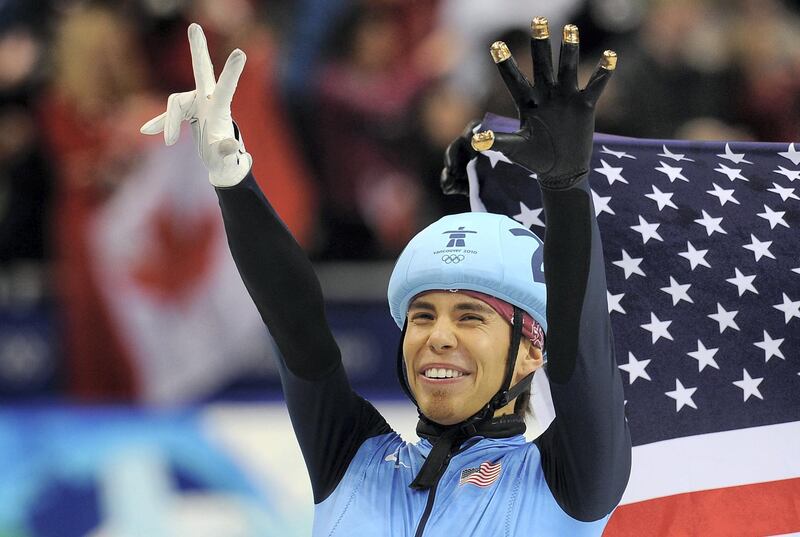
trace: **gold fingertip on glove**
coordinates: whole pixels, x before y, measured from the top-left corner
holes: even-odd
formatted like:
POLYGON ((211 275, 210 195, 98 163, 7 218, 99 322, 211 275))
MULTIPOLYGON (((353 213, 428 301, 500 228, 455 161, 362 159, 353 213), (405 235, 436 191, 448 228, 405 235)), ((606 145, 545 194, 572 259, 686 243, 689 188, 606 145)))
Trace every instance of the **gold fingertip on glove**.
POLYGON ((495 138, 494 134, 492 130, 488 130, 480 132, 474 134, 471 140, 471 145, 474 150, 479 152, 489 150, 493 146, 495 138))
POLYGON ((549 23, 547 17, 534 17, 531 23, 531 36, 535 39, 548 39, 550 36, 549 23))
POLYGON ((617 61, 617 55, 615 51, 611 50, 605 50, 601 62, 601 67, 607 70, 612 71, 616 69, 617 61))
POLYGON ((490 51, 493 59, 496 64, 504 61, 511 57, 511 53, 509 49, 505 43, 501 41, 497 41, 491 45, 490 51))
POLYGON ((563 42, 570 44, 579 44, 579 35, 578 26, 571 24, 569 24, 563 27, 563 42))

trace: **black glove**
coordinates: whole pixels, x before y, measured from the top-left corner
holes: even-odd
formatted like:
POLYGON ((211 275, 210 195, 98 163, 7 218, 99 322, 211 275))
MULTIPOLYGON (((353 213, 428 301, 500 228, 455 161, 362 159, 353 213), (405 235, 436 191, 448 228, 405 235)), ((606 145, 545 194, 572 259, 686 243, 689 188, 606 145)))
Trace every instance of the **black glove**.
POLYGON ((444 167, 441 173, 440 180, 440 185, 443 193, 447 195, 456 194, 468 195, 469 191, 469 187, 466 166, 469 161, 477 155, 477 151, 474 150, 471 145, 471 140, 473 136, 473 130, 480 122, 477 120, 472 120, 467 126, 460 136, 448 145, 444 157, 444 167))
POLYGON ((515 102, 519 115, 521 128, 514 133, 495 133, 488 131, 474 134, 471 145, 476 151, 495 150, 501 152, 512 161, 535 173, 543 188, 564 189, 572 186, 588 173, 593 141, 595 105, 616 65, 616 53, 605 50, 603 58, 583 91, 578 88, 577 71, 579 52, 578 28, 573 25, 565 25, 559 60, 558 81, 554 80, 548 23, 544 17, 533 18, 531 45, 533 63, 534 85, 530 83, 520 71, 505 43, 497 42, 492 45, 491 52, 500 73, 515 102))

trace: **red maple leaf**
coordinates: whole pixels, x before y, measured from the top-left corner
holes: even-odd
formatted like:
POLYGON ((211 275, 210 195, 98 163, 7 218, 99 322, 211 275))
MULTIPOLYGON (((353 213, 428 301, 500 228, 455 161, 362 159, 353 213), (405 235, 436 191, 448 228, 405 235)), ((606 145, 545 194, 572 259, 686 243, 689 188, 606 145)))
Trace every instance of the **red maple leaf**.
POLYGON ((190 222, 176 217, 174 212, 169 206, 162 206, 154 213, 149 227, 151 244, 145 249, 146 253, 130 270, 131 279, 144 291, 166 302, 182 302, 200 285, 206 280, 212 263, 213 247, 218 232, 217 215, 212 212, 204 212, 190 222))

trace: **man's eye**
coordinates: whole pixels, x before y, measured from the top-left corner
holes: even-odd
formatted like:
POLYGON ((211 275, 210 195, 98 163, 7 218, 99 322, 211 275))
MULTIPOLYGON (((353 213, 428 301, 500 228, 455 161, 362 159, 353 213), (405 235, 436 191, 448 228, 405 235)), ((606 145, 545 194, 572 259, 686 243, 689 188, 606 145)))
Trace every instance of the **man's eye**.
POLYGON ((432 314, 426 313, 419 313, 411 315, 411 319, 413 321, 421 321, 432 320, 433 318, 432 314))
POLYGON ((481 322, 485 319, 477 315, 468 314, 470 315, 465 315, 461 317, 460 321, 474 321, 481 322))

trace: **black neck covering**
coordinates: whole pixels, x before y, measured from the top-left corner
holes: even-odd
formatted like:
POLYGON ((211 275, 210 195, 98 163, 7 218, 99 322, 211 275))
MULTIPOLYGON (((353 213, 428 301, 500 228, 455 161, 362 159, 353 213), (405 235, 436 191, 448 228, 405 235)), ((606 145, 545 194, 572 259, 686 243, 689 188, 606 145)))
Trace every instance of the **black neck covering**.
POLYGON ((504 381, 499 391, 476 413, 460 423, 448 426, 438 424, 423 415, 408 385, 402 348, 406 330, 404 325, 399 346, 396 363, 398 376, 402 389, 417 407, 420 418, 417 427, 418 435, 432 442, 432 449, 410 487, 416 490, 426 490, 432 488, 438 481, 445 469, 453 452, 466 440, 475 436, 490 438, 504 438, 524 433, 526 428, 524 417, 513 414, 494 418, 494 412, 505 406, 531 385, 533 373, 529 374, 514 386, 510 387, 521 337, 523 312, 515 306, 514 312, 511 343, 509 347, 504 381))

